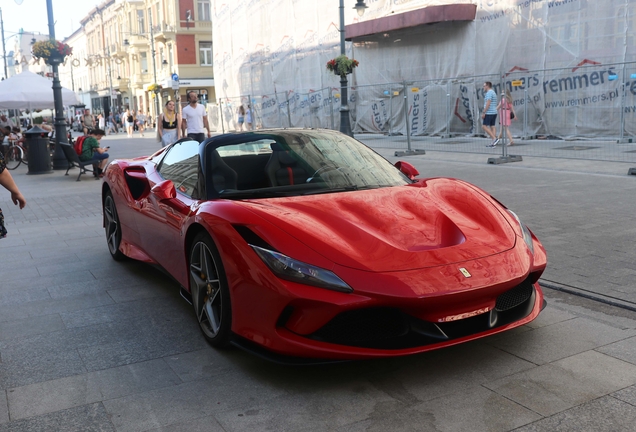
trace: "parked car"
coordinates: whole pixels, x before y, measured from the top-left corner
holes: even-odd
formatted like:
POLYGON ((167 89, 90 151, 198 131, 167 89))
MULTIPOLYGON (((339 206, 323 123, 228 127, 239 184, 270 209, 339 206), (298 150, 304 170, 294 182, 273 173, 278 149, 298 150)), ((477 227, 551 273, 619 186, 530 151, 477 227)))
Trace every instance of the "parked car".
POLYGON ((513 212, 478 187, 454 178, 418 178, 419 172, 407 162, 392 164, 354 138, 329 130, 281 129, 219 135, 200 143, 186 138, 145 158, 112 161, 105 171, 102 193, 105 231, 109 252, 115 260, 130 258, 162 266, 181 286, 183 296, 190 300, 205 339, 214 346, 235 345, 278 361, 313 361, 398 356, 440 348, 512 329, 534 320, 546 304, 538 281, 546 266, 546 253, 540 242, 513 212))

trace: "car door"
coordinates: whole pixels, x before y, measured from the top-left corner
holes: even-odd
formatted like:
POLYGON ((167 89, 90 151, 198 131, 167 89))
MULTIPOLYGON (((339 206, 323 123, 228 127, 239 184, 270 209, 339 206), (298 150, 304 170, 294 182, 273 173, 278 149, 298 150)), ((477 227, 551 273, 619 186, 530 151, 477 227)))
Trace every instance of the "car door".
POLYGON ((191 206, 198 201, 198 188, 200 172, 199 159, 199 143, 195 141, 184 141, 173 145, 157 167, 157 175, 153 178, 157 181, 151 185, 151 190, 141 210, 144 215, 146 226, 139 228, 143 230, 142 239, 144 248, 151 256, 155 260, 171 274, 176 277, 185 267, 185 254, 183 250, 184 236, 183 227, 191 213, 191 206))

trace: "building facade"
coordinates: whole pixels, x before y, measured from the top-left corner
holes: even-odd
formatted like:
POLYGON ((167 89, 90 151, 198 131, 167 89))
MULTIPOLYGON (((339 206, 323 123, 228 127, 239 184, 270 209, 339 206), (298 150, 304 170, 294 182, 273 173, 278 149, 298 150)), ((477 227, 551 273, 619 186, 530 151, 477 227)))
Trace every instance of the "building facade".
POLYGON ((50 67, 45 64, 43 60, 35 60, 31 53, 31 47, 36 42, 48 39, 48 35, 41 34, 36 32, 21 31, 15 37, 13 52, 13 58, 8 60, 8 65, 14 66, 8 70, 9 77, 15 74, 18 74, 25 70, 45 76, 50 71, 50 67))
POLYGON ((167 100, 181 99, 184 103, 186 91, 194 90, 203 104, 215 99, 212 59, 212 29, 210 0, 106 0, 91 11, 81 22, 82 28, 64 41, 73 47, 73 55, 63 66, 64 86, 70 88, 67 81, 70 76, 86 77, 87 82, 80 85, 76 80, 74 89, 93 112, 107 114, 111 111, 122 111, 127 108, 149 114, 149 118, 155 118, 167 100), (160 86, 159 91, 151 91, 153 83, 160 86))

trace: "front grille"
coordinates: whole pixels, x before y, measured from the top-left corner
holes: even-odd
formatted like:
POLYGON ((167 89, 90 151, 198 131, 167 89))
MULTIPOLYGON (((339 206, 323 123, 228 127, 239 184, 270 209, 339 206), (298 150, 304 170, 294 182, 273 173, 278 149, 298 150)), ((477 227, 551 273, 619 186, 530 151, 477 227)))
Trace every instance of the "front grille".
POLYGON ((328 323, 312 335, 314 339, 328 341, 332 343, 359 346, 363 346, 371 342, 375 342, 404 336, 409 330, 407 316, 397 309, 381 308, 371 308, 345 312, 338 315, 328 323))
POLYGON ((340 345, 391 350, 418 347, 469 336, 518 321, 531 313, 535 302, 535 289, 528 279, 521 284, 499 296, 493 311, 464 319, 442 323, 427 322, 416 318, 394 308, 373 308, 347 311, 340 314, 314 333, 306 336, 311 339, 340 345))
POLYGON ((533 287, 531 283, 526 280, 512 289, 502 294, 497 298, 495 308, 499 312, 511 309, 523 303, 529 299, 533 292, 533 287))

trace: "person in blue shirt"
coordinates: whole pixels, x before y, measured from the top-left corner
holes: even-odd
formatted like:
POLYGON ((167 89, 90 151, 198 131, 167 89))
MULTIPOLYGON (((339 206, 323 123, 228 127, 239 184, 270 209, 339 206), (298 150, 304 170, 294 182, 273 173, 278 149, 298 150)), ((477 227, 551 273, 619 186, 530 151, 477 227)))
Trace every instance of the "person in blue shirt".
POLYGON ((487 81, 483 84, 484 96, 484 108, 482 114, 483 123, 482 124, 483 129, 492 140, 492 142, 486 146, 489 147, 495 147, 499 141, 496 136, 496 128, 495 124, 497 115, 497 98, 496 94, 492 88, 492 82, 487 81))

